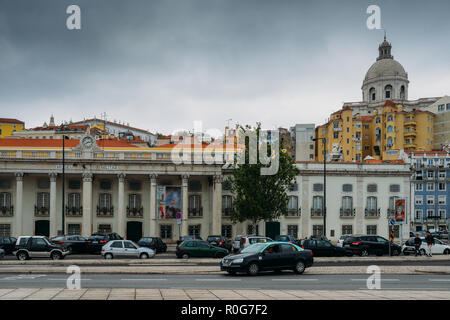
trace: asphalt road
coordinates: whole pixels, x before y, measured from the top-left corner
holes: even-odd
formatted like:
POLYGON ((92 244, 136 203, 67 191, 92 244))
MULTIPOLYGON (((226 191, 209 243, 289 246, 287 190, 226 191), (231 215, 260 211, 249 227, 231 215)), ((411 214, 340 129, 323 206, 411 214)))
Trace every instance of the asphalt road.
MULTIPOLYGON (((253 277, 245 275, 232 276, 228 275, 132 275, 110 274, 89 274, 81 277, 81 288, 150 288, 163 289, 167 288, 186 289, 248 289, 303 290, 367 290, 367 279, 369 275, 362 274, 348 275, 297 275, 292 272, 285 272, 278 274, 269 272, 259 276, 253 277)), ((381 275, 381 290, 429 290, 450 291, 450 275, 381 275)), ((65 288, 68 275, 52 274, 54 275, 36 274, 31 275, 9 274, 0 276, 0 288, 65 288)))

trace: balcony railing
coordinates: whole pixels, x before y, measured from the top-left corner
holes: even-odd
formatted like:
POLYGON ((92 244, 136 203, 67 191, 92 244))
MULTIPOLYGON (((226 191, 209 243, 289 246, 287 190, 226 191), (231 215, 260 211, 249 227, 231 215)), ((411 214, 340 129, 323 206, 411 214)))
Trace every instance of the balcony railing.
POLYGON ((48 216, 49 214, 49 209, 48 207, 40 206, 36 206, 35 204, 34 211, 35 216, 48 216))
POLYGON ((355 216, 355 212, 356 212, 355 208, 340 208, 340 217, 353 217, 355 216))
POLYGON ((380 216, 380 208, 375 209, 371 208, 366 208, 365 211, 365 217, 370 218, 379 218, 380 216))
POLYGON ((111 207, 103 207, 97 206, 97 216, 102 217, 112 217, 114 214, 114 209, 111 205, 111 207))
POLYGON ((297 208, 299 209, 288 209, 288 211, 286 216, 289 217, 299 217, 301 214, 301 208, 297 208))
POLYGON ((311 217, 323 217, 323 210, 320 208, 311 208, 311 217))
POLYGON ((0 208, 0 216, 13 216, 14 214, 14 210, 13 206, 3 206, 1 207, 0 208))
POLYGON ((142 206, 140 207, 127 207, 127 217, 143 217, 143 208, 142 206))
POLYGON ((230 216, 231 212, 232 212, 232 208, 223 208, 222 211, 222 215, 223 217, 227 217, 230 216))
POLYGON ((66 206, 66 216, 82 216, 83 212, 82 206, 76 207, 72 207, 66 206))
POLYGON ((200 208, 189 208, 188 211, 188 217, 203 217, 203 214, 202 207, 200 208))

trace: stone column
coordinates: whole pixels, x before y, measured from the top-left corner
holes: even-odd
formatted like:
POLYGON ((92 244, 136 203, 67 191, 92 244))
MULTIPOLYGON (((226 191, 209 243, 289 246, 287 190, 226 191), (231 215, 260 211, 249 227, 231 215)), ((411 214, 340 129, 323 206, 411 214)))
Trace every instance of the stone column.
POLYGON ((222 215, 222 183, 223 179, 222 175, 216 174, 218 175, 214 175, 213 198, 212 222, 211 227, 210 234, 215 235, 221 235, 222 215))
POLYGON ((182 220, 181 231, 181 235, 188 235, 188 187, 188 183, 189 175, 185 174, 184 174, 180 177, 182 177, 182 220))
POLYGON ((302 239, 311 235, 312 235, 312 230, 310 230, 311 214, 310 208, 313 206, 310 204, 312 200, 312 196, 310 193, 311 188, 310 184, 310 180, 309 176, 302 176, 301 195, 301 230, 299 230, 299 235, 302 239))
POLYGON ((149 228, 150 236, 158 236, 157 229, 157 203, 156 199, 157 185, 157 174, 150 174, 150 193, 149 197, 150 201, 150 213, 149 228))
POLYGON ((82 177, 83 181, 83 185, 82 204, 83 209, 82 234, 85 237, 89 237, 93 232, 93 224, 92 226, 93 221, 92 216, 93 218, 92 195, 92 189, 93 173, 83 173, 82 177))
POLYGON ((117 221, 117 233, 124 238, 126 238, 125 221, 126 217, 125 206, 125 174, 121 172, 118 176, 119 183, 118 186, 118 200, 117 221))
MULTIPOLYGON (((356 224, 355 229, 355 234, 365 234, 367 230, 364 230, 365 218, 365 212, 366 198, 364 198, 364 188, 363 177, 361 176, 357 176, 356 187, 356 203, 355 207, 356 211, 355 224, 356 224)), ((379 235, 381 230, 377 230, 377 232, 379 235)))
POLYGON ((15 217, 15 221, 14 232, 13 233, 14 237, 18 237, 22 235, 23 217, 23 176, 24 176, 23 172, 18 172, 15 174, 16 180, 16 193, 15 211, 14 213, 15 217))
POLYGON ((56 187, 57 173, 51 172, 50 174, 49 172, 50 182, 50 233, 50 237, 56 236, 58 231, 57 206, 56 191, 57 191, 56 187))

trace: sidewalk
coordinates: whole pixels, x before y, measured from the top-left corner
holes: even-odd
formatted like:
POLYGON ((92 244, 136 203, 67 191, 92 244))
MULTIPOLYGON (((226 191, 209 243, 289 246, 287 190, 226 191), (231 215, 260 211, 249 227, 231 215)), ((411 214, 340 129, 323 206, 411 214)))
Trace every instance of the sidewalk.
POLYGON ((450 300, 450 291, 411 291, 389 290, 344 290, 336 291, 314 290, 226 290, 188 289, 88 289, 71 290, 58 288, 47 288, 43 289, 35 288, 19 288, 15 289, 0 289, 0 300, 424 300, 450 300))
MULTIPOLYGON (((227 274, 224 272, 220 271, 219 265, 215 266, 157 266, 80 266, 82 274, 175 274, 191 274, 195 275, 216 274, 227 274)), ((450 274, 450 266, 379 266, 382 274, 422 274, 427 273, 450 274)), ((43 266, 21 265, 15 266, 4 266, 0 267, 0 274, 16 273, 27 274, 41 274, 66 273, 68 266, 43 266)), ((339 267, 335 266, 327 267, 314 267, 306 269, 305 274, 311 275, 320 274, 366 274, 367 270, 367 266, 345 266, 339 267)))

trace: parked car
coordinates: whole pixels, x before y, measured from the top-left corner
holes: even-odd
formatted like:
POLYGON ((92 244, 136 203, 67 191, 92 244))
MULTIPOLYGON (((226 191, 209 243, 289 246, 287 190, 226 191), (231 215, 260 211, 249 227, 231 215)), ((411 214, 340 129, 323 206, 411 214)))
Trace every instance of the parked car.
POLYGON ((5 255, 5 250, 1 248, 0 249, 0 259, 3 259, 5 255))
POLYGON ((240 241, 243 236, 244 235, 237 235, 234 240, 233 242, 232 249, 233 253, 235 253, 239 251, 240 249, 240 241))
POLYGON ((186 259, 192 257, 207 257, 222 258, 229 254, 228 250, 223 248, 214 246, 205 241, 199 240, 186 240, 179 245, 176 250, 176 254, 177 258, 182 258, 186 259))
MULTIPOLYGON (((450 254, 450 245, 444 243, 440 240, 435 238, 434 244, 431 248, 432 255, 433 254, 450 254)), ((402 251, 404 255, 415 254, 414 239, 415 238, 409 238, 402 247, 402 251)), ((423 237, 422 239, 422 243, 419 250, 422 255, 425 255, 426 251, 427 245, 423 237)))
POLYGON ((444 231, 439 231, 437 237, 438 239, 443 240, 443 239, 448 240, 448 231, 446 230, 442 230, 444 231))
POLYGON ((177 249, 178 247, 183 241, 188 240, 203 240, 200 236, 190 235, 186 236, 182 236, 178 241, 177 239, 177 249))
POLYGON ((53 244, 47 237, 41 236, 22 236, 17 239, 16 243, 16 247, 14 253, 18 260, 27 260, 33 258, 41 257, 50 258, 54 260, 63 259, 69 252, 62 246, 53 244))
POLYGON ((230 251, 232 247, 231 240, 223 236, 219 236, 211 235, 209 236, 208 236, 206 241, 211 244, 215 246, 224 248, 230 251))
POLYGON ((248 235, 244 236, 242 236, 240 240, 240 250, 241 250, 253 244, 258 243, 263 243, 272 242, 274 241, 270 238, 262 236, 248 235))
POLYGON ((130 240, 112 240, 102 247, 101 252, 102 256, 106 259, 111 259, 121 257, 126 258, 130 258, 137 259, 135 258, 144 259, 153 258, 155 255, 155 251, 149 248, 145 247, 140 247, 136 244, 130 240))
POLYGON ((277 235, 274 240, 280 242, 286 242, 293 243, 297 245, 300 243, 292 236, 290 235, 277 235))
POLYGON ((79 235, 66 235, 64 236, 57 236, 50 239, 54 244, 61 245, 66 248, 69 253, 69 254, 76 253, 84 253, 89 252, 88 247, 88 240, 85 238, 79 235))
MULTIPOLYGON (((371 254, 381 255, 385 254, 389 254, 389 240, 377 235, 353 235, 344 240, 344 248, 351 250, 353 254, 357 254, 361 256, 367 256, 371 254)), ((402 247, 394 243, 390 244, 391 255, 400 255, 402 247)))
POLYGON ((153 250, 157 253, 163 253, 167 251, 167 246, 162 240, 160 237, 144 237, 139 240, 137 244, 141 247, 145 247, 149 248, 153 250))
POLYGON ((343 246, 345 239, 346 239, 351 235, 341 235, 341 236, 338 240, 336 246, 339 247, 343 247, 343 246))
POLYGON ((9 237, 3 236, 5 237, 0 237, 0 248, 4 250, 4 254, 6 255, 8 254, 12 254, 15 249, 15 244, 17 240, 17 239, 13 237, 9 237))
POLYGON ((292 270, 298 274, 302 274, 305 269, 313 265, 313 252, 310 250, 303 249, 294 244, 285 242, 269 242, 267 243, 258 243, 245 247, 238 255, 230 255, 223 258, 220 265, 222 271, 226 271, 230 274, 234 275, 238 272, 244 272, 250 275, 256 275, 261 271, 269 271, 292 270))
POLYGON ((324 240, 312 240, 308 239, 306 240, 300 240, 300 244, 301 248, 311 250, 316 257, 326 257, 347 256, 352 256, 353 252, 342 247, 335 246, 328 241, 324 240))
POLYGON ((95 233, 90 236, 87 241, 87 251, 93 253, 100 253, 103 246, 109 242, 109 241, 116 240, 123 240, 123 238, 119 235, 118 234, 113 232, 114 233, 95 233))

